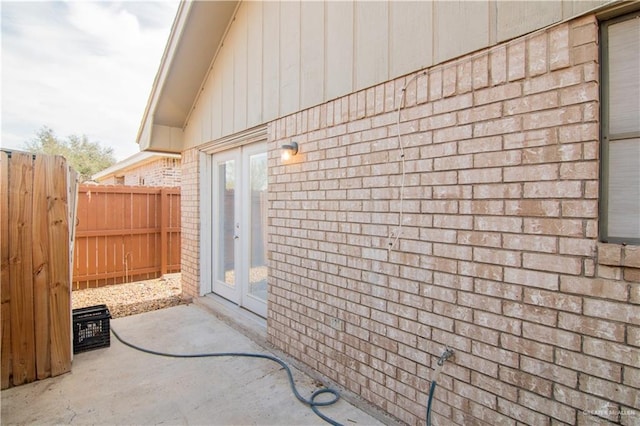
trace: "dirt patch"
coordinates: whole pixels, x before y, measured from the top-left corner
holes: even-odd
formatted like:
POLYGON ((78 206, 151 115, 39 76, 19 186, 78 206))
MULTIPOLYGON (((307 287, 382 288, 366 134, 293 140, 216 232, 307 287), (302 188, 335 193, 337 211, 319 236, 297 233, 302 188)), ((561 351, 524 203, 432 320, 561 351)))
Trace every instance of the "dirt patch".
POLYGON ((94 289, 77 290, 72 292, 72 308, 78 308, 106 304, 113 318, 123 317, 186 303, 181 296, 182 292, 181 283, 181 273, 169 274, 157 279, 107 286, 94 289))

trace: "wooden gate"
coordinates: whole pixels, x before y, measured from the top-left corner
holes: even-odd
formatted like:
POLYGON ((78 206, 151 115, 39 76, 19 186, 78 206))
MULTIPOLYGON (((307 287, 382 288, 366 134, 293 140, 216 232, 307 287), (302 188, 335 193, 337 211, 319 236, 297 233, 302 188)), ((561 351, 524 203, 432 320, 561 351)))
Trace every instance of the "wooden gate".
POLYGON ((74 290, 155 278, 167 273, 180 272, 180 188, 81 185, 78 194, 78 206, 74 258, 73 286, 74 290))
POLYGON ((61 374, 70 371, 72 355, 71 320, 71 256, 76 185, 76 173, 68 168, 64 157, 0 151, 1 293, 1 389, 61 374))

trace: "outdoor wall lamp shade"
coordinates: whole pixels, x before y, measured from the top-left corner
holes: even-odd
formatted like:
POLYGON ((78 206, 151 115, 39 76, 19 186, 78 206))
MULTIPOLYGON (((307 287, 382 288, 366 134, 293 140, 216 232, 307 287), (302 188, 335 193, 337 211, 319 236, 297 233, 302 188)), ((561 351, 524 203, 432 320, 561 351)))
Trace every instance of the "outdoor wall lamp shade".
POLYGON ((281 146, 282 153, 281 156, 282 161, 287 161, 298 153, 298 145, 297 143, 292 141, 288 144, 285 144, 281 146))

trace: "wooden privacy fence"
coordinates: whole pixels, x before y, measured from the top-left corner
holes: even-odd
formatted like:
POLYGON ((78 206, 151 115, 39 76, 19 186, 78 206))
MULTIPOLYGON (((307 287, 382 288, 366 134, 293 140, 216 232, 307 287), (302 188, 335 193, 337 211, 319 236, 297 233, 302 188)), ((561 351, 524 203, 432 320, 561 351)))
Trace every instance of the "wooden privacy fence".
POLYGON ((5 388, 61 374, 70 371, 72 355, 71 316, 71 268, 73 229, 76 191, 76 173, 68 168, 64 157, 31 154, 7 151, 0 151, 1 293, 1 388, 5 388))
POLYGON ((73 289, 92 288, 107 285, 156 278, 164 274, 180 271, 180 188, 80 185, 78 193, 78 207, 74 258, 73 289))

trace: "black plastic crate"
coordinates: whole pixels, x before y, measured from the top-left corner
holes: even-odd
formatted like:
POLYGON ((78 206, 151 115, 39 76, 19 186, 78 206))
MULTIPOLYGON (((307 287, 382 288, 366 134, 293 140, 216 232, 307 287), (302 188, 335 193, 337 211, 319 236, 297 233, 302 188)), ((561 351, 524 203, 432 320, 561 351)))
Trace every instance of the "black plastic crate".
POLYGON ((110 346, 110 321, 111 315, 106 305, 96 305, 96 306, 74 309, 73 312, 73 353, 77 353, 110 346))

